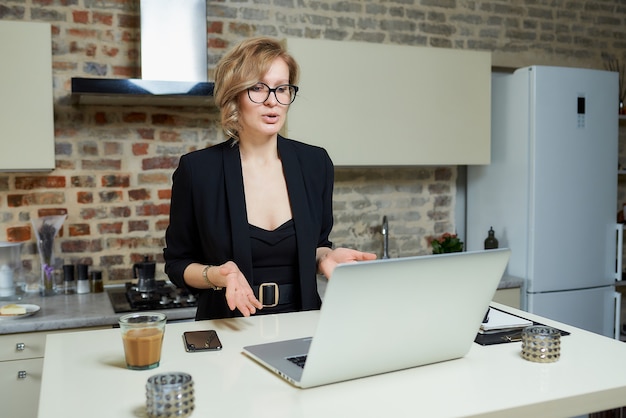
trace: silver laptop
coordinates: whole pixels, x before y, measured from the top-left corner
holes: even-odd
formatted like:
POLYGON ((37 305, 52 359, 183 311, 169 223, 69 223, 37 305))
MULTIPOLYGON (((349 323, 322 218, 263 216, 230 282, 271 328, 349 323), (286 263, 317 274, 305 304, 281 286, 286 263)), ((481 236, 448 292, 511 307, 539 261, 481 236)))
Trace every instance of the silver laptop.
POLYGON ((468 352, 474 340, 508 262, 510 249, 493 250, 378 260, 340 265, 336 268, 328 284, 314 337, 245 346, 243 352, 297 387, 307 388, 460 358, 468 352))

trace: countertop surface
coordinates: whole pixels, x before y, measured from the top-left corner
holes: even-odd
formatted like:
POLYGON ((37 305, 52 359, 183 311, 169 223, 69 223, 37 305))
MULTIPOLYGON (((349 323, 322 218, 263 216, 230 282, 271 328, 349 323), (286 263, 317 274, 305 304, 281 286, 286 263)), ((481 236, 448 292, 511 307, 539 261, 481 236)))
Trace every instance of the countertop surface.
POLYGON ((626 345, 621 342, 497 304, 492 305, 572 333, 562 338, 560 359, 554 363, 532 363, 521 358, 521 342, 484 346, 473 344, 464 358, 304 390, 295 388, 241 353, 245 345, 309 336, 315 332, 320 311, 314 311, 221 320, 166 324, 160 367, 152 370, 138 371, 125 369, 123 348, 119 331, 113 329, 54 334, 47 338, 38 418, 75 417, 145 417, 146 380, 157 373, 184 372, 192 374, 196 395, 194 416, 238 417, 242 416, 311 418, 345 416, 374 417, 556 417, 575 416, 622 406, 626 398, 626 345), (181 337, 183 331, 216 329, 223 345, 221 351, 185 353, 181 337), (69 394, 81 394, 72 398, 70 408, 62 401, 69 394), (83 390, 87 381, 90 390, 83 390))
MULTIPOLYGON (((119 317, 124 314, 114 312, 106 291, 102 293, 94 293, 67 295, 61 294, 43 297, 36 294, 24 294, 22 299, 17 301, 0 301, 0 306, 11 303, 34 304, 40 306, 40 311, 31 316, 18 319, 0 319, 0 334, 7 334, 28 332, 62 330, 67 329, 98 327, 117 325, 119 317)), ((169 321, 176 321, 189 320, 195 317, 196 308, 182 308, 180 309, 169 309, 161 311, 167 315, 169 321)), ((501 289, 521 287, 523 283, 522 279, 504 276, 498 288, 501 289)), ((323 298, 326 286, 326 279, 320 278, 318 284, 320 294, 323 298)))
MULTIPOLYGON (((33 304, 40 306, 41 310, 32 316, 16 319, 0 319, 0 334, 58 330, 108 326, 117 325, 119 317, 124 313, 115 313, 111 305, 108 294, 105 289, 106 292, 68 295, 60 294, 42 297, 37 294, 24 294, 22 299, 18 301, 0 301, 0 306, 10 303, 33 304)), ((183 308, 179 309, 169 309, 161 311, 166 314, 169 321, 191 319, 195 317, 196 308, 183 308)))

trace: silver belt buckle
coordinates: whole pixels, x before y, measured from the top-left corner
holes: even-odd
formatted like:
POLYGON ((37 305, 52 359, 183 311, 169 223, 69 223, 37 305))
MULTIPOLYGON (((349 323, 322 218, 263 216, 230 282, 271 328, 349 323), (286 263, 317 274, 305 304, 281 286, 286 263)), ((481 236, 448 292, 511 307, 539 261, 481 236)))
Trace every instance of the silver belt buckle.
POLYGON ((269 283, 262 283, 259 287, 259 300, 263 307, 274 307, 278 305, 279 297, 279 287, 276 283, 272 282, 267 282, 269 283), (274 286, 274 303, 272 304, 267 304, 267 306, 264 302, 264 287, 268 287, 270 286, 274 286))

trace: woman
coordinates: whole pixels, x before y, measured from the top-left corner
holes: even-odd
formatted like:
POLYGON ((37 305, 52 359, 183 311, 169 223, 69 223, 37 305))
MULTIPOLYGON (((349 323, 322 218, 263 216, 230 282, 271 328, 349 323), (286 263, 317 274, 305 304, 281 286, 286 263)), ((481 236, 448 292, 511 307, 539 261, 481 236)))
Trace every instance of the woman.
POLYGON ((333 249, 329 237, 333 222, 332 201, 334 174, 332 162, 324 149, 284 138, 278 134, 285 122, 289 106, 296 98, 299 66, 279 42, 270 38, 253 38, 242 42, 224 56, 217 65, 215 79, 215 101, 220 110, 222 126, 229 139, 223 143, 182 156, 173 177, 169 227, 166 232, 165 269, 172 283, 199 293, 196 320, 252 315, 261 310, 265 313, 320 309, 321 303, 317 290, 316 273, 320 272, 329 278, 337 264, 375 259, 376 255, 345 248, 333 249))

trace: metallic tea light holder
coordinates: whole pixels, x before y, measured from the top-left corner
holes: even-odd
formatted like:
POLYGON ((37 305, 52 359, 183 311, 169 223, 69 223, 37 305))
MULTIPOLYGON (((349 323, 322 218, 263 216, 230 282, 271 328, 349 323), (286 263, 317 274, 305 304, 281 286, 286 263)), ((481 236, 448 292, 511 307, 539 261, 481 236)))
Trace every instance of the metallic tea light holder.
POLYGON ((532 362, 545 363, 550 363, 558 361, 560 357, 561 345, 561 334, 559 330, 548 326, 538 325, 525 327, 522 333, 522 348, 521 355, 524 359, 532 362))
POLYGON ((194 383, 191 375, 180 372, 167 373, 154 375, 148 378, 146 385, 146 407, 148 417, 153 418, 157 417, 161 418, 178 417, 178 418, 187 417, 191 415, 195 407, 194 383))

